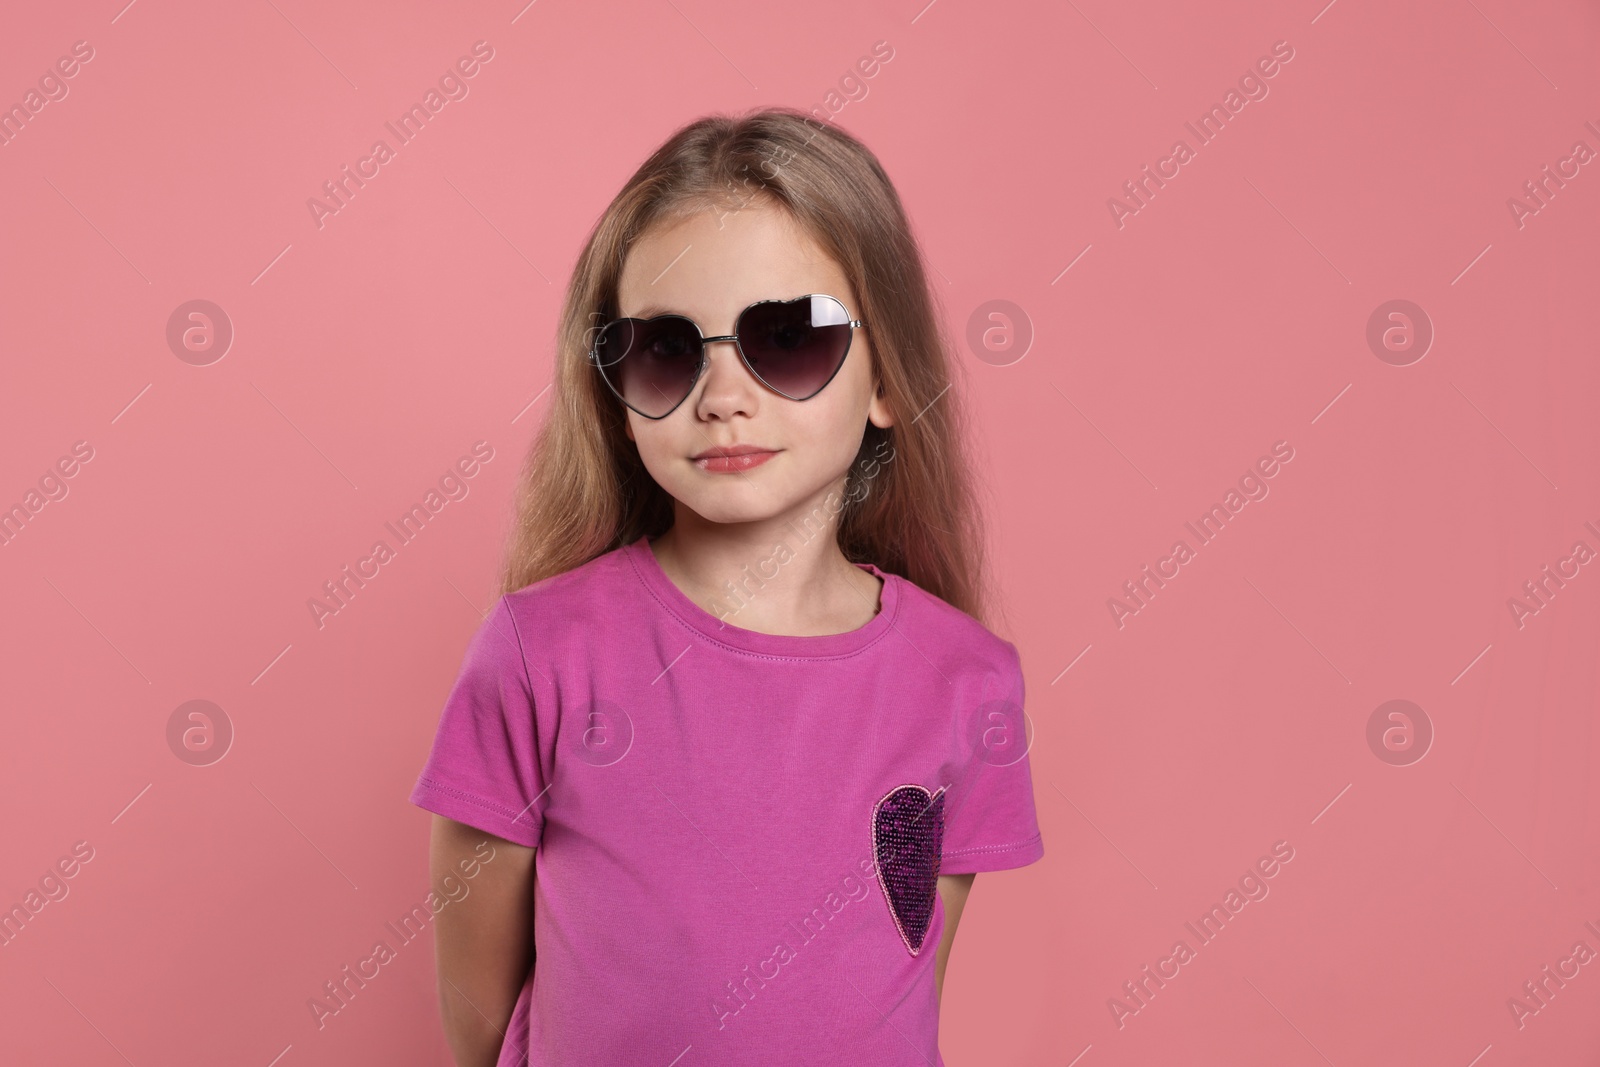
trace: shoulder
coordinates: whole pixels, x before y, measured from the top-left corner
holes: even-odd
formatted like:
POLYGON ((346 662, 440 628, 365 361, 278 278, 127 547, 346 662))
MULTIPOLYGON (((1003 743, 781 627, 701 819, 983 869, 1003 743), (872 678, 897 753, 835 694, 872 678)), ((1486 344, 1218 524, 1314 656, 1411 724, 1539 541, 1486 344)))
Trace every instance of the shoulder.
POLYGON ((938 651, 938 659, 962 668, 991 672, 1008 678, 1020 672, 1020 654, 1013 643, 995 634, 977 619, 904 578, 896 576, 899 587, 899 605, 897 625, 906 627, 906 635, 927 655, 934 656, 924 645, 924 641, 938 651))
POLYGON ((543 644, 563 633, 582 632, 590 625, 616 624, 619 612, 628 610, 624 604, 637 592, 638 580, 625 546, 607 552, 579 566, 503 595, 495 608, 508 614, 524 640, 535 640, 543 644))

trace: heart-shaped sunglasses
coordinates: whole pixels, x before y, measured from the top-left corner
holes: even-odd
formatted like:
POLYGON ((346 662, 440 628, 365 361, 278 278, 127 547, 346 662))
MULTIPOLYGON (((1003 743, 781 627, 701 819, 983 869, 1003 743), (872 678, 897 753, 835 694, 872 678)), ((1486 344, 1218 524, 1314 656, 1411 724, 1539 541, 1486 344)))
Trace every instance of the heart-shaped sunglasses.
POLYGON ((789 400, 804 401, 816 395, 837 374, 850 348, 854 330, 866 324, 852 319, 841 301, 829 295, 811 294, 788 300, 764 300, 751 304, 738 315, 733 335, 705 337, 693 319, 671 313, 646 319, 618 318, 599 329, 588 356, 612 392, 631 409, 646 418, 659 419, 673 412, 691 393, 707 362, 705 346, 718 341, 733 341, 745 365, 756 379, 789 400))

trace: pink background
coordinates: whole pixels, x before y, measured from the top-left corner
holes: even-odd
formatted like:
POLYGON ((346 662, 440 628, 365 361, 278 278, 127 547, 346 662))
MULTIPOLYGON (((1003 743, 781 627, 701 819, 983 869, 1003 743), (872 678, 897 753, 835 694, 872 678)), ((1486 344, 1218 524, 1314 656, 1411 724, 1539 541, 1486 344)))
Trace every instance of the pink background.
POLYGON ((772 102, 819 108, 878 40, 894 52, 835 117, 881 156, 924 241, 954 338, 993 300, 1012 301, 1034 334, 1028 351, 961 348, 1008 614, 995 627, 1023 651, 1044 862, 976 880, 944 988, 943 1048, 951 1064, 1594 1064, 1600 1056, 1600 959, 1518 1023, 1507 1003, 1581 941, 1600 952, 1600 741, 1595 732, 1600 565, 1589 563, 1520 627, 1507 603, 1581 541, 1600 552, 1595 308, 1600 165, 1591 161, 1520 228, 1506 202, 1580 140, 1600 152, 1600 12, 1577 2, 1178 4, 817 3, 759 9, 718 0, 629 5, 198 3, 111 2, 8 12, 0 39, 0 103, 16 102, 80 39, 95 55, 1 152, 0 505, 16 504, 78 440, 94 455, 0 553, 5 622, 2 904, 15 904, 79 840, 95 854, 0 956, 0 1059, 13 1064, 444 1064, 430 942, 414 942, 319 1032, 306 1003, 426 893, 427 814, 406 803, 467 640, 489 605, 516 465, 546 407, 559 294, 588 227, 647 151, 688 118, 772 102), (427 128, 320 229, 305 204, 480 39, 495 55, 427 128), (320 630, 305 605, 481 439, 495 459, 320 630), (1120 628, 1107 605, 1280 440, 1295 450, 1257 499, 1120 628), (1106 206, 1280 40, 1295 50, 1255 100, 1120 229, 1106 206), (1107 1005, 1196 922, 1278 840, 1295 849, 1270 886, 1121 1026, 1107 1005), (168 748, 168 719, 194 698, 222 707, 236 734, 224 760, 195 768, 168 748), (1422 359, 1397 367, 1368 348, 1367 319, 1394 298, 1420 304, 1437 334, 1422 359), (219 304, 236 333, 224 358, 195 367, 167 347, 167 319, 194 298, 219 304), (1392 698, 1415 702, 1435 733, 1424 759, 1394 766, 1367 743, 1368 718, 1392 698))

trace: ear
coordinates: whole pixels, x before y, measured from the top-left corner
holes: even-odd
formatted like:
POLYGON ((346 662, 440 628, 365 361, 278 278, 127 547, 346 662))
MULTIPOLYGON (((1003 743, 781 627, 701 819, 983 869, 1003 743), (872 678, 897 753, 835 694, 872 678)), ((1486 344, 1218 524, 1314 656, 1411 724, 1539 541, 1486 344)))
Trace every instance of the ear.
POLYGON ((872 425, 885 429, 891 427, 895 421, 894 413, 888 402, 886 391, 876 347, 871 338, 866 338, 865 348, 874 392, 868 408, 868 418, 872 425))
POLYGON ((868 419, 871 424, 881 429, 886 429, 894 425, 896 420, 892 409, 888 403, 883 385, 880 381, 876 388, 875 394, 869 405, 868 412, 868 419))

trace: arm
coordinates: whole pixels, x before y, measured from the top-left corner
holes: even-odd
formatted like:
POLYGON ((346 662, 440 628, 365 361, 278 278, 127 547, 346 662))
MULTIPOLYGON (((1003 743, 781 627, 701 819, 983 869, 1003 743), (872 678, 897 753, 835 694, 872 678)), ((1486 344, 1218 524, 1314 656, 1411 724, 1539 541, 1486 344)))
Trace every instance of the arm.
POLYGON ((975 872, 955 875, 942 875, 937 878, 937 887, 944 909, 944 925, 941 940, 936 953, 936 999, 942 999, 942 985, 950 951, 965 903, 975 878, 975 872))
POLYGON ((433 816, 430 850, 430 881, 437 888, 448 875, 462 882, 463 861, 480 863, 467 895, 451 902, 438 913, 434 925, 441 1018, 455 1061, 461 1067, 494 1067, 517 998, 532 963, 533 850, 447 818, 433 816), (487 861, 475 850, 486 840, 494 851, 487 861))

